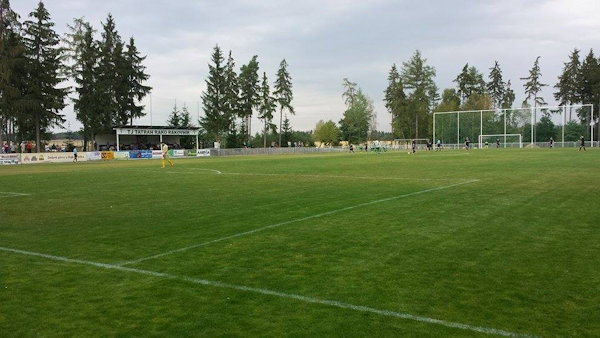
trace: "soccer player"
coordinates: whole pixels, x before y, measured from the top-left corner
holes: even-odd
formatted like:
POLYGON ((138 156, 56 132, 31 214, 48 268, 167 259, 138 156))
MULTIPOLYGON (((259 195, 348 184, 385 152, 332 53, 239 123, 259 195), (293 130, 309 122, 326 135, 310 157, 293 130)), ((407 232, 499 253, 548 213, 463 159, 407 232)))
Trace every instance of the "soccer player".
POLYGON ((78 152, 77 147, 74 147, 73 150, 73 155, 74 157, 73 162, 78 162, 78 152))
POLYGON ((465 140, 465 148, 468 152, 469 148, 470 141, 468 137, 466 137, 465 140))
POLYGON ((175 166, 174 165, 173 163, 170 159, 168 155, 168 148, 167 144, 163 143, 161 143, 162 157, 162 164, 161 168, 165 168, 166 162, 167 160, 171 167, 175 166))
POLYGON ((441 151, 442 148, 441 141, 439 138, 437 141, 437 146, 436 151, 441 151))
POLYGON ((500 139, 498 138, 496 138, 496 148, 500 148, 500 139))
POLYGON ((584 136, 581 136, 580 139, 580 146, 578 151, 581 151, 582 147, 585 152, 586 150, 585 145, 585 141, 584 136))
POLYGON ((349 151, 352 153, 354 153, 354 149, 353 144, 350 144, 349 147, 349 151))
POLYGON ((412 152, 413 154, 416 153, 416 140, 413 139, 411 143, 412 148, 412 152))
POLYGON ((553 137, 550 137, 549 143, 549 147, 552 148, 553 148, 553 144, 554 142, 553 137))

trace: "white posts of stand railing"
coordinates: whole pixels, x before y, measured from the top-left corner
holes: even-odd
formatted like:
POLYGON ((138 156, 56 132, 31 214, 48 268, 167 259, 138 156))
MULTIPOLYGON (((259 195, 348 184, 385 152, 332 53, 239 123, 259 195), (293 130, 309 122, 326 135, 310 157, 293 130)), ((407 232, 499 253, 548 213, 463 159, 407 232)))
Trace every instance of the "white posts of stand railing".
POLYGON ((196 152, 199 148, 199 137, 197 133, 196 136, 196 152))
POLYGON ((120 132, 116 131, 116 150, 119 151, 120 151, 119 138, 119 133, 120 132))

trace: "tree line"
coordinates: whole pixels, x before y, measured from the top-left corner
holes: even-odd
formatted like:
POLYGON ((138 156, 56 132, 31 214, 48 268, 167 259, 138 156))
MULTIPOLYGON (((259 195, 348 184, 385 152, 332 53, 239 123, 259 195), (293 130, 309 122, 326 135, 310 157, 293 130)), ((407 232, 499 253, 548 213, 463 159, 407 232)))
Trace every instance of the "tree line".
MULTIPOLYGON (((212 52, 208 76, 206 80, 206 89, 202 94, 202 103, 204 115, 200 120, 201 132, 205 135, 205 139, 216 141, 227 147, 252 146, 252 117, 255 113, 262 122, 262 130, 263 147, 267 146, 268 140, 281 145, 286 145, 292 132, 288 115, 296 114, 292 105, 293 95, 291 77, 287 69, 288 65, 285 59, 280 62, 272 90, 266 73, 260 74, 258 56, 254 55, 248 63, 241 66, 238 73, 231 50, 226 59, 221 48, 216 44, 212 52), (273 123, 274 115, 279 110, 279 127, 273 123)), ((256 139, 261 136, 257 132, 256 139)))
POLYGON ((42 140, 53 126, 61 126, 66 120, 61 112, 69 99, 73 101, 77 119, 83 124, 82 134, 86 144, 100 133, 112 132, 114 126, 132 124, 134 119, 145 115, 140 101, 152 90, 143 83, 149 78, 143 65, 144 57, 138 52, 133 36, 125 43, 117 32, 114 19, 110 14, 102 25, 101 39, 96 39, 93 26, 81 18, 74 20, 73 24, 68 26, 70 32, 61 38, 55 31, 49 12, 41 0, 24 22, 20 22, 20 16, 11 9, 9 0, 0 0, 0 145, 7 136, 14 142, 34 139, 39 153, 42 140), (74 89, 63 84, 70 78, 75 82, 74 89), (75 94, 73 98, 68 97, 69 93, 75 94))

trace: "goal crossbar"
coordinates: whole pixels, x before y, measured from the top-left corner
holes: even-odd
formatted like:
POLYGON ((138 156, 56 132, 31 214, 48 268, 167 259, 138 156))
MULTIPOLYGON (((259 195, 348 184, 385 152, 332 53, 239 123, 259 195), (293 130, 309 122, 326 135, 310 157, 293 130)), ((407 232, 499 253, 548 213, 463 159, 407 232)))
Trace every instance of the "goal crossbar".
POLYGON ((478 140, 479 148, 481 149, 483 145, 483 138, 486 137, 494 137, 498 138, 500 137, 504 138, 504 147, 506 147, 506 137, 518 137, 519 143, 519 148, 523 148, 522 139, 522 135, 520 134, 483 134, 478 136, 478 140))

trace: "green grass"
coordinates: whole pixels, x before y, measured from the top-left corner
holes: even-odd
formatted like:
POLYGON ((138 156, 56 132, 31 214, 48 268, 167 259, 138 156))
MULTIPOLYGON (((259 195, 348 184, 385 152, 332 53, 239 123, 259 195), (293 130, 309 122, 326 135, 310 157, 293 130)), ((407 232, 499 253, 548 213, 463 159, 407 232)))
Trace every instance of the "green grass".
POLYGON ((600 178, 600 151, 593 149, 581 154, 572 149, 496 150, 450 151, 425 153, 337 154, 211 158, 175 160, 175 168, 160 169, 160 161, 91 162, 0 167, 0 247, 84 261, 66 261, 0 249, 0 336, 10 336, 480 336, 479 332, 240 289, 246 287, 413 315, 473 326, 539 336, 600 336, 600 178), (208 244, 131 264, 122 263, 212 241, 208 244), (2 197, 2 192, 25 193, 29 196, 2 197), (197 283, 191 279, 228 284, 220 286, 197 283), (223 240, 214 240, 258 229, 258 231, 223 240))

